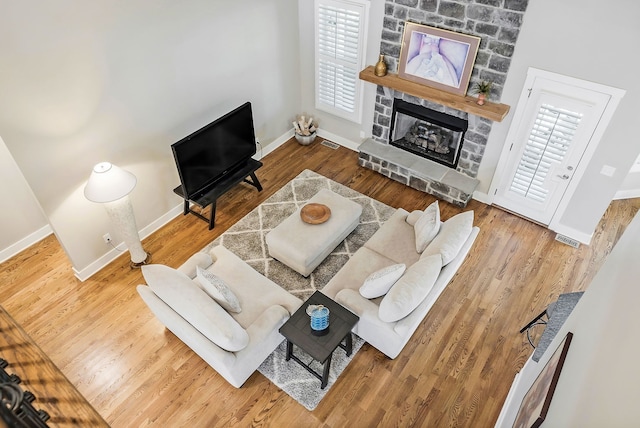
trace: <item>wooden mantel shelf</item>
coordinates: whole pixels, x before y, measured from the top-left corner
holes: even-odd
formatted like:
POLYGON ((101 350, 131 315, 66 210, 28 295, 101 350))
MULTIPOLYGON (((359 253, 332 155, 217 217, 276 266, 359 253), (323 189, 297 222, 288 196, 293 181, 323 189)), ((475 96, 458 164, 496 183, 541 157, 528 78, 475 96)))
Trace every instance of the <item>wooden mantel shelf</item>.
POLYGON ((462 96, 446 92, 404 79, 399 78, 397 74, 389 73, 385 76, 379 77, 374 74, 374 66, 370 66, 360 72, 359 77, 362 80, 393 89, 449 107, 494 121, 501 122, 509 111, 510 107, 509 105, 487 102, 483 106, 476 104, 477 98, 469 96, 462 96))

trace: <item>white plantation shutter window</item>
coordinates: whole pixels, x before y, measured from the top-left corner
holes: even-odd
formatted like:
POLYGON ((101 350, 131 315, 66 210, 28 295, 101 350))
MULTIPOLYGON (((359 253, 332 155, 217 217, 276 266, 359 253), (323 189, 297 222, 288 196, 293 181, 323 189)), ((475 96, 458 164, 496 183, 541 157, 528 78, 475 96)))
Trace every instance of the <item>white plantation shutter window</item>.
POLYGON ((316 108, 359 123, 361 119, 361 84, 358 75, 364 64, 364 52, 368 2, 357 0, 316 0, 315 5, 316 79, 316 108))
POLYGON ((525 149, 510 187, 510 190, 521 196, 540 202, 545 202, 548 195, 547 187, 544 183, 553 165, 562 163, 571 145, 582 117, 582 113, 575 113, 565 109, 556 108, 547 104, 541 104, 535 121, 529 135, 525 149))

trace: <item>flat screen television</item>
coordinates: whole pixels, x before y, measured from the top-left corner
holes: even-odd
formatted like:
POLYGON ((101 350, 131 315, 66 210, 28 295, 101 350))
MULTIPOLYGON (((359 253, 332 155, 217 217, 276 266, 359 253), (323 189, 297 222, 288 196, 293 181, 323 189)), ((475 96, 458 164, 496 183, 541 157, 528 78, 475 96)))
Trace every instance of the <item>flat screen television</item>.
POLYGON ((256 152, 255 136, 251 104, 247 102, 237 108, 171 145, 181 182, 184 198, 194 200, 202 196, 220 180, 246 163, 256 152))

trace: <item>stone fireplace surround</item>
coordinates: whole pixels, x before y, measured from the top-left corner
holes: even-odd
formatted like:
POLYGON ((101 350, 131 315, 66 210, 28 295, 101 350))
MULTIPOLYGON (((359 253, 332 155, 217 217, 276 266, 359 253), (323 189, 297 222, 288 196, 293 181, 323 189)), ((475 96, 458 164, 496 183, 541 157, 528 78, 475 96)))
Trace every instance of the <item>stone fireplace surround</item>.
MULTIPOLYGON (((492 125, 492 121, 400 92, 378 86, 376 100, 372 137, 360 146, 359 164, 395 180, 461 207, 466 206, 479 182, 476 178, 492 125), (452 169, 388 145, 393 102, 397 98, 468 120, 469 125, 456 169, 452 169)), ((482 38, 470 82, 485 80, 493 81, 492 98, 500 97, 522 21, 529 0, 386 0, 381 47, 390 72, 397 72, 397 64, 400 54, 404 23, 408 21, 478 36, 482 38)))
POLYGON ((359 148, 359 165, 371 169, 397 181, 460 207, 465 207, 473 196, 473 192, 479 183, 476 176, 490 130, 492 121, 434 103, 397 91, 392 91, 392 97, 385 94, 386 89, 379 87, 376 99, 376 115, 373 138, 366 140, 359 148), (453 169, 390 145, 389 140, 392 110, 394 97, 468 120, 468 127, 462 147, 457 167, 453 169), (376 135, 375 128, 381 123, 385 124, 380 136, 376 135), (385 114, 379 114, 382 109, 385 114))

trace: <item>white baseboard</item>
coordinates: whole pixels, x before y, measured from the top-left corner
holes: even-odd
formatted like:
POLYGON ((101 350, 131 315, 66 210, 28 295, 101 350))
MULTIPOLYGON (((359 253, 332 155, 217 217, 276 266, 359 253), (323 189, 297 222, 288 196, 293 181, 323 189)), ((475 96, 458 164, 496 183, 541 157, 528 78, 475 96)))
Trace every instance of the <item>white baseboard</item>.
POLYGON ((473 199, 483 203, 487 205, 492 205, 492 201, 488 194, 484 193, 485 192, 474 191, 472 198, 473 199))
POLYGON ((357 143, 327 131, 323 131, 321 128, 318 132, 318 136, 326 139, 336 143, 344 147, 354 151, 359 151, 359 147, 361 143, 357 143))
MULTIPOLYGON (((93 275, 120 256, 126 249, 125 243, 121 243, 114 248, 82 270, 73 269, 75 275, 80 281, 84 281, 93 275)), ((176 217, 184 212, 182 203, 171 210, 144 228, 139 233, 141 239, 144 239, 176 217)), ((294 130, 290 130, 273 141, 260 151, 253 157, 257 160, 261 160, 265 156, 273 151, 289 140, 294 134, 294 130)), ((325 138, 352 150, 357 151, 359 144, 325 131, 320 130, 318 133, 319 137, 325 138)))
POLYGON ((273 151, 282 145, 295 135, 293 129, 292 129, 278 137, 264 148, 263 149, 261 145, 261 150, 252 157, 255 159, 260 160, 273 151))
MULTIPOLYGON (((353 151, 358 151, 358 148, 361 143, 357 143, 332 133, 321 129, 318 132, 318 137, 329 140, 353 151)), ((259 156, 259 152, 255 157, 258 161, 279 147, 294 136, 294 131, 290 130, 274 140, 263 151, 261 156, 259 156)))
POLYGON ((99 271, 118 257, 127 250, 123 243, 121 243, 99 258, 90 264, 85 268, 81 270, 77 270, 74 266, 72 269, 76 278, 83 282, 99 271))
POLYGON ((139 232, 141 239, 143 239, 149 236, 160 228, 168 223, 173 219, 178 216, 184 213, 184 206, 182 201, 181 203, 147 226, 145 227, 139 232))
MULTIPOLYGON (((126 250, 124 243, 117 244, 117 246, 82 270, 73 269, 75 275, 80 281, 84 281, 102 269, 107 265, 112 262, 126 250)), ((181 203, 143 229, 139 231, 140 239, 144 239, 176 217, 183 214, 183 204, 181 203)), ((274 140, 263 149, 260 145, 260 149, 252 158, 259 160, 276 149, 290 139, 294 135, 294 131, 290 130, 274 140)))
MULTIPOLYGON (((575 240, 588 246, 592 238, 592 234, 587 234, 569 227, 561 225, 549 225, 548 229, 565 236, 575 240)), ((473 194, 473 199, 488 205, 492 205, 492 197, 491 199, 487 193, 475 191, 473 194)))
MULTIPOLYGON (((112 262, 124 252, 128 250, 127 249, 124 243, 119 243, 115 248, 111 250, 82 270, 77 270, 73 268, 74 275, 81 281, 85 281, 107 265, 112 262)), ((138 232, 142 240, 143 239, 149 236, 160 228, 179 215, 183 214, 183 204, 181 203, 138 232)))
POLYGON ((48 224, 8 247, 0 251, 0 263, 5 261, 14 256, 53 233, 52 228, 48 224))
POLYGON ((583 232, 579 231, 567 226, 559 225, 552 225, 554 224, 548 226, 549 229, 555 232, 570 238, 576 240, 585 245, 589 245, 593 235, 591 234, 587 234, 583 232))
POLYGON ((529 357, 522 368, 515 376, 494 428, 507 428, 512 427, 515 421, 519 407, 526 393, 537 376, 532 376, 532 373, 536 373, 539 368, 538 364, 529 357))

